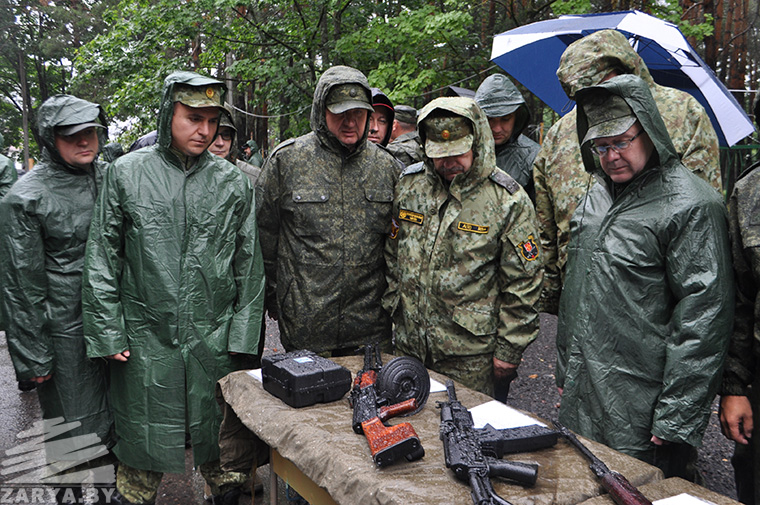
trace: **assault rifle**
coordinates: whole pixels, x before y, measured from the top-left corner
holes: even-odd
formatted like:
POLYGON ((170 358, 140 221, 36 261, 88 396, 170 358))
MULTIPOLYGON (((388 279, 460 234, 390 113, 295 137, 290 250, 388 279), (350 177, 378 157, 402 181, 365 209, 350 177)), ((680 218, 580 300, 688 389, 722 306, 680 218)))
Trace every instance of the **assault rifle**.
POLYGON ((441 411, 440 437, 443 442, 446 467, 453 469, 456 478, 470 484, 473 502, 478 505, 510 505, 510 503, 499 496, 493 488, 489 477, 499 476, 507 478, 523 485, 532 486, 537 481, 538 465, 499 460, 504 454, 536 450, 554 446, 558 438, 558 432, 538 425, 498 430, 487 424, 483 429, 476 429, 470 412, 457 399, 453 381, 447 380, 446 385, 449 401, 437 403, 441 411))
POLYGON ((358 434, 364 434, 367 439, 374 462, 380 467, 388 466, 404 456, 410 462, 424 457, 424 449, 413 427, 408 422, 400 423, 394 426, 386 426, 383 421, 399 415, 410 415, 420 410, 427 400, 430 382, 428 372, 422 364, 413 358, 397 357, 383 368, 379 351, 376 346, 370 345, 365 348, 364 367, 357 373, 349 400, 353 410, 352 428, 358 434))
POLYGON ((577 439, 576 435, 557 421, 554 421, 554 425, 561 435, 574 445, 591 463, 589 466, 592 471, 601 481, 602 487, 607 490, 614 502, 619 505, 652 505, 652 502, 648 499, 621 474, 612 471, 583 444, 577 439))

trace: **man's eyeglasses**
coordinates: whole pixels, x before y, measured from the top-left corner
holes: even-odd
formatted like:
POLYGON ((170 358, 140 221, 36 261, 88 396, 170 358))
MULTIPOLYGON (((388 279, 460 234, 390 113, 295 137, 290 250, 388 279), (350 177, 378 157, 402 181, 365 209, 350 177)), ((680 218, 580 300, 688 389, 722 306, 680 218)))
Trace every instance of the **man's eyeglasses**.
POLYGON ((642 129, 632 137, 626 140, 621 140, 609 145, 601 145, 599 146, 591 144, 590 148, 597 156, 602 157, 606 155, 609 151, 611 149, 619 154, 620 152, 629 148, 634 140, 645 131, 642 129))
POLYGON ((217 134, 217 136, 220 136, 223 140, 228 141, 232 139, 233 135, 231 131, 227 130, 217 134))

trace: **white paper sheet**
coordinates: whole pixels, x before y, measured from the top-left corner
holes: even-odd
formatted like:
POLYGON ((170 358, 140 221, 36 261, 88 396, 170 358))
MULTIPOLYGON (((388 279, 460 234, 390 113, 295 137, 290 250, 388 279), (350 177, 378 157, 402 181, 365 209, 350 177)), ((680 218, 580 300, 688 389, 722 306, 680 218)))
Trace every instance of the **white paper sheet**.
POLYGON ((546 426, 546 425, 499 401, 494 400, 469 409, 473 418, 475 428, 483 428, 487 423, 497 429, 513 428, 532 425, 536 425, 546 426))
POLYGON ((683 493, 678 495, 654 501, 652 505, 704 505, 706 504, 715 505, 714 503, 707 500, 702 499, 687 493, 683 493))

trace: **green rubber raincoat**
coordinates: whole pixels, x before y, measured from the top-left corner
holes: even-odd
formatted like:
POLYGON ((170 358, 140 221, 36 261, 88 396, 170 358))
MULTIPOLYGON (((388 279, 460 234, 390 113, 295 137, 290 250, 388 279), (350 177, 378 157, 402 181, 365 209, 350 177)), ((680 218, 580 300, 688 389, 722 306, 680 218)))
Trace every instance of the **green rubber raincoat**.
MULTIPOLYGON (((656 147, 648 165, 626 185, 613 185, 597 165, 598 161, 586 144, 582 149, 585 166, 597 179, 572 217, 566 284, 560 302, 557 345, 558 349, 557 385, 564 388, 559 420, 577 433, 651 463, 655 446, 649 442, 652 435, 673 442, 700 446, 718 384, 731 332, 734 309, 733 280, 727 229, 727 213, 719 193, 681 164, 646 82, 634 75, 623 75, 578 93, 579 103, 589 90, 603 88, 625 99, 656 147)), ((585 113, 578 107, 578 138, 583 138, 588 130, 585 113)))
MULTIPOLYGON (((12 160, 6 156, 0 154, 0 200, 10 191, 11 186, 15 183, 18 178, 17 172, 14 164, 12 160)), ((1 310, 0 313, 0 330, 4 330, 5 326, 1 310)), ((2 134, 0 134, 0 149, 2 149, 4 140, 2 134)))
MULTIPOLYGON (((81 426, 66 433, 66 437, 96 434, 105 445, 111 445, 112 418, 108 407, 105 362, 87 358, 82 326, 81 287, 86 243, 94 206, 102 180, 104 166, 96 161, 90 171, 65 164, 55 147, 55 127, 98 121, 105 126, 105 118, 99 106, 69 95, 56 95, 45 101, 37 111, 37 124, 43 150, 40 161, 35 168, 15 184, 0 204, 0 279, 9 350, 19 381, 52 374, 51 378, 37 386, 43 419, 64 418, 66 423, 81 422, 81 426)), ((51 454, 49 449, 47 457, 55 459, 73 459, 62 454, 51 454)), ((82 440, 62 450, 77 449, 82 440)), ((99 141, 102 147, 106 135, 100 134, 99 141)))
POLYGON ((177 72, 167 77, 159 113, 157 144, 122 156, 110 166, 94 217, 87 252, 83 293, 84 322, 89 356, 96 357, 130 351, 128 362, 111 362, 111 391, 118 440, 114 450, 119 460, 134 468, 163 472, 184 473, 185 433, 191 434, 195 466, 220 458, 217 437, 222 414, 215 400, 215 382, 241 366, 241 356, 229 353, 256 354, 262 318, 264 285, 263 268, 256 226, 253 193, 247 177, 232 164, 206 151, 196 158, 184 159, 171 149, 172 87, 179 82, 199 87, 218 82, 189 72, 177 72))

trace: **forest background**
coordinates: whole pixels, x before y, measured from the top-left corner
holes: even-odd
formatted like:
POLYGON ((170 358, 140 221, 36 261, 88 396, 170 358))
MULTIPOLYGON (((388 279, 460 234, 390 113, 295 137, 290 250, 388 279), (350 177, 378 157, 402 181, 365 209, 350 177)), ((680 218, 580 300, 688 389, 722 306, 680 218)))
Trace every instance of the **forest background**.
MULTIPOLYGON (((281 141, 309 131, 309 111, 316 82, 324 69, 341 64, 358 68, 395 103, 420 107, 453 85, 475 90, 486 76, 501 71, 489 61, 493 36, 515 27, 565 14, 608 12, 636 9, 676 23, 709 66, 749 113, 760 81, 759 0, 620 0, 264 0, 249 2, 233 0, 0 0, 0 132, 5 136, 5 145, 19 148, 18 160, 23 160, 25 137, 29 157, 38 157, 34 111, 49 96, 65 92, 102 104, 111 120, 111 139, 127 147, 135 138, 154 129, 164 76, 175 70, 190 69, 225 80, 229 89, 229 102, 235 107, 239 146, 252 137, 266 152, 281 141)), ((528 133, 538 142, 558 116, 533 95, 522 89, 534 118, 528 133)), ((756 135, 745 139, 744 144, 758 144, 756 135)), ((737 162, 743 167, 750 154, 737 162)))

